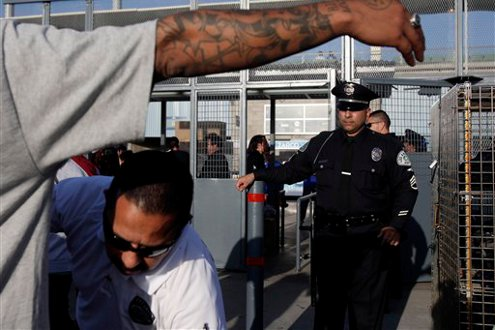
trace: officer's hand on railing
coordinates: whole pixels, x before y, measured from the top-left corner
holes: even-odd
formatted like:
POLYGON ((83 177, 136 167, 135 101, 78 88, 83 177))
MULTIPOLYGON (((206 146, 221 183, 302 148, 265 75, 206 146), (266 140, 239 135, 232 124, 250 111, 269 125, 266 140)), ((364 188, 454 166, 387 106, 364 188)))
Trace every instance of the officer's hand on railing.
POLYGON ((241 177, 240 177, 236 183, 236 189, 241 192, 248 188, 255 180, 254 174, 252 173, 250 173, 241 177))
POLYGON ((400 236, 401 236, 399 231, 393 227, 389 226, 382 228, 378 236, 379 237, 381 237, 384 243, 388 243, 392 246, 398 246, 400 242, 400 236))

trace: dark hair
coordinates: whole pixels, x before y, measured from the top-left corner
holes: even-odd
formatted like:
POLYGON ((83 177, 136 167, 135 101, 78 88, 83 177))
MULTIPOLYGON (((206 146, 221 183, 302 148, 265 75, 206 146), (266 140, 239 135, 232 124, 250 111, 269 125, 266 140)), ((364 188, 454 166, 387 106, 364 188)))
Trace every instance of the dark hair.
POLYGON ((111 185, 105 193, 106 201, 104 218, 113 219, 115 214, 115 208, 118 197, 124 195, 143 211, 147 213, 172 214, 177 216, 176 220, 183 228, 191 218, 190 212, 193 194, 193 181, 189 171, 176 157, 174 153, 166 153, 152 150, 134 153, 124 162, 112 181, 111 185))
POLYGON ((127 147, 126 146, 121 144, 122 145, 118 145, 115 149, 118 151, 116 152, 122 152, 127 151, 127 147))
POLYGON ((263 135, 256 135, 252 137, 249 143, 247 150, 248 153, 253 152, 255 152, 257 148, 257 145, 261 143, 262 144, 265 140, 266 142, 266 137, 263 135))
POLYGON ((207 140, 210 140, 210 143, 213 145, 217 145, 219 149, 220 148, 222 147, 222 141, 220 137, 215 133, 211 133, 207 135, 207 140))
POLYGON ((175 136, 168 138, 168 145, 169 149, 178 148, 179 148, 179 139, 175 136))
POLYGON ((132 150, 126 150, 122 152, 119 156, 120 161, 125 162, 130 156, 131 154, 132 156, 133 152, 132 150))
POLYGON ((98 168, 100 175, 110 176, 114 176, 118 170, 120 166, 119 162, 119 158, 117 154, 117 149, 113 147, 109 147, 100 149, 96 152, 94 156, 93 161, 98 168))
POLYGON ((410 129, 406 129, 405 132, 405 138, 407 142, 411 144, 415 147, 415 151, 418 152, 426 152, 427 150, 427 143, 424 137, 420 134, 410 129))
POLYGON ((387 113, 383 110, 379 109, 380 110, 376 110, 370 113, 370 117, 375 118, 377 118, 385 122, 385 126, 389 129, 391 124, 391 122, 390 118, 387 113))

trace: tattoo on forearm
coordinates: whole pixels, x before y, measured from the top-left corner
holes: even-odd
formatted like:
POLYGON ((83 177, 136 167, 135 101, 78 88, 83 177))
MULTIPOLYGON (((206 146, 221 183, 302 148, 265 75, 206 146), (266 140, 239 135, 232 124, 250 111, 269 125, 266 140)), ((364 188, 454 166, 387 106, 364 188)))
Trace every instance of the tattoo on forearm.
MULTIPOLYGON (((335 34, 331 24, 333 11, 351 12, 345 0, 332 0, 322 5, 327 7, 322 15, 320 5, 315 4, 306 6, 289 8, 282 10, 265 12, 261 11, 235 11, 231 13, 216 11, 193 11, 174 16, 173 19, 165 19, 158 22, 158 27, 166 37, 157 46, 161 54, 167 57, 166 64, 169 68, 159 68, 162 73, 189 75, 213 72, 227 68, 234 69, 247 66, 252 67, 277 59, 283 56, 316 46, 319 40, 327 40, 329 36, 335 34), (178 63, 184 63, 182 69, 179 65, 174 67, 178 63)), ((391 0, 365 0, 369 2, 387 2, 391 0)))
POLYGON ((363 2, 369 6, 371 8, 377 10, 382 10, 387 8, 391 5, 392 1, 393 0, 363 0, 363 2))
POLYGON ((347 0, 331 0, 333 1, 328 1, 327 5, 329 9, 327 10, 330 12, 340 11, 347 12, 351 12, 351 11, 347 3, 347 0))

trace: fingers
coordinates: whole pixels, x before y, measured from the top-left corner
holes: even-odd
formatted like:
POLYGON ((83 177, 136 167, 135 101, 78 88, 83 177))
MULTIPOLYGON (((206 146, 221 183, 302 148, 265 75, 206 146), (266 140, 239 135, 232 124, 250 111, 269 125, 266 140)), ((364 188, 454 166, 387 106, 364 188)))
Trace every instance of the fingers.
POLYGON ((245 185, 244 182, 243 182, 240 180, 239 179, 236 183, 236 189, 241 192, 245 189, 245 185))
POLYGON ((239 178, 237 182, 236 183, 236 189, 241 192, 245 190, 250 184, 250 181, 248 176, 244 176, 244 177, 239 178))
MULTIPOLYGON (((399 42, 397 49, 402 55, 407 64, 411 66, 415 66, 415 61, 423 62, 424 58, 424 52, 426 48, 424 34, 422 29, 420 26, 416 27, 412 27, 410 20, 405 20, 403 30, 403 36, 399 42)), ((410 17, 411 15, 407 13, 406 17, 410 17)))
POLYGON ((239 178, 235 185, 237 190, 241 192, 245 190, 248 187, 254 182, 255 178, 253 173, 249 173, 251 174, 248 174, 239 178))
POLYGON ((411 47, 407 47, 405 51, 400 48, 397 49, 401 52, 401 53, 404 59, 409 66, 414 66, 415 64, 415 58, 413 53, 412 50, 407 50, 411 47))
POLYGON ((383 242, 387 243, 392 246, 398 246, 400 242, 400 233, 394 228, 389 226, 381 229, 380 233, 377 237, 382 237, 383 242))
POLYGON ((415 35, 413 35, 419 39, 417 41, 413 43, 413 49, 417 60, 421 62, 425 61, 424 60, 424 53, 426 48, 426 44, 425 40, 424 33, 421 27, 414 29, 415 33, 415 35))

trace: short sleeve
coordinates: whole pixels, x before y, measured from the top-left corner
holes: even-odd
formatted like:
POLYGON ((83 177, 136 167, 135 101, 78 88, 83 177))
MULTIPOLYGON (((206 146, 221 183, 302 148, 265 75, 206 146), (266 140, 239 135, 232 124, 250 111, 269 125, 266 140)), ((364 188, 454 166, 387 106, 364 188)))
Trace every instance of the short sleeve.
POLYGON ((28 24, 8 23, 5 28, 3 37, 4 65, 7 81, 26 144, 34 161, 42 171, 50 166, 75 154, 79 154, 104 145, 135 140, 143 137, 153 73, 156 21, 152 21, 125 27, 102 27, 90 32, 80 32, 72 30, 28 24))

